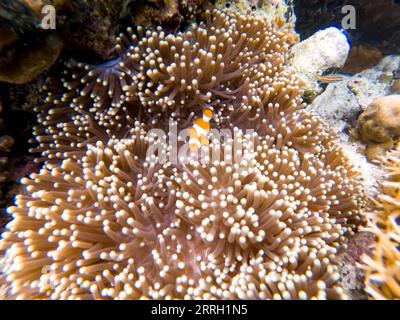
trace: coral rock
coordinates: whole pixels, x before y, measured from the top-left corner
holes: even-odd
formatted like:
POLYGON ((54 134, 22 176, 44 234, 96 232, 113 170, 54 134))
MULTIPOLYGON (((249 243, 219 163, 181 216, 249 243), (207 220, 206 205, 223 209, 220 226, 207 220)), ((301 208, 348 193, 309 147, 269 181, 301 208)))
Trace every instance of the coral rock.
POLYGON ((391 0, 296 0, 297 29, 302 36, 307 37, 319 29, 334 25, 342 25, 342 21, 345 16, 342 11, 342 8, 347 5, 353 5, 356 11, 356 28, 347 30, 351 38, 354 45, 363 44, 367 43, 387 53, 391 53, 398 52, 400 45, 400 6, 398 1, 391 0))
POLYGON ((16 33, 9 29, 4 27, 0 27, 0 32, 1 36, 0 43, 0 55, 2 51, 3 50, 18 39, 18 37, 16 33))
POLYGON ((397 80, 394 80, 390 88, 390 92, 394 94, 400 94, 400 79, 395 79, 397 80))
POLYGON ((21 84, 29 82, 36 78, 38 75, 47 70, 53 65, 58 58, 63 48, 63 41, 55 35, 49 35, 44 41, 28 47, 17 50, 11 60, 6 62, 4 61, 0 62, 0 81, 2 81, 10 83, 21 84))
POLYGON ((382 53, 377 49, 373 47, 364 45, 360 45, 351 48, 350 53, 345 65, 341 70, 341 72, 355 74, 363 71, 363 70, 371 68, 375 66, 380 62, 383 57, 382 53))
POLYGON ((309 38, 301 42, 293 47, 290 52, 291 57, 289 63, 295 71, 299 74, 300 78, 304 81, 307 89, 311 89, 320 92, 321 90, 317 81, 317 76, 323 73, 323 71, 333 68, 341 68, 345 63, 350 50, 350 45, 346 36, 337 27, 332 27, 319 31, 309 38))
MULTIPOLYGON (((370 104, 367 108, 360 116, 358 120, 358 128, 361 140, 369 146, 370 143, 375 150, 377 144, 382 144, 382 147, 392 147, 394 139, 398 138, 400 135, 400 95, 391 95, 376 100, 370 104)), ((370 158, 373 154, 370 152, 369 157, 370 158)), ((376 157, 376 151, 374 151, 374 155, 376 157)))

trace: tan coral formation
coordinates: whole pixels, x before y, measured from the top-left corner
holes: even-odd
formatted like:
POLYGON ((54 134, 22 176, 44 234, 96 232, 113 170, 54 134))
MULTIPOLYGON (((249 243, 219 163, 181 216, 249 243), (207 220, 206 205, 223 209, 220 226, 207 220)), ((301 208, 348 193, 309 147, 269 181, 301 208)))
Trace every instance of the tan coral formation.
MULTIPOLYGON (((319 119, 305 112, 300 97, 300 85, 296 77, 286 70, 285 61, 290 41, 269 23, 251 14, 243 15, 215 11, 207 14, 207 22, 178 35, 167 35, 161 30, 145 32, 139 28, 137 36, 128 31, 129 38, 121 37, 119 58, 99 66, 77 65, 84 70, 71 73, 61 80, 66 91, 54 89, 52 84, 45 84, 50 91, 44 105, 37 108, 39 124, 34 132, 45 167, 22 180, 24 191, 9 210, 13 217, 1 241, 3 272, 0 276, 0 295, 9 298, 74 299, 135 299, 142 298, 165 299, 335 299, 346 298, 339 284, 339 272, 335 257, 346 247, 346 241, 355 231, 361 220, 361 211, 364 201, 360 176, 319 119), (144 123, 164 129, 171 118, 184 123, 206 105, 213 105, 216 115, 215 124, 221 129, 231 129, 234 135, 223 142, 212 138, 209 147, 203 147, 200 157, 181 154, 178 162, 157 163, 159 154, 153 152, 154 137, 144 123), (230 63, 239 68, 240 72, 229 69, 230 63)), ((173 153, 169 145, 161 144, 166 154, 173 153)))
POLYGON ((366 291, 372 299, 400 299, 400 147, 390 153, 380 162, 383 167, 385 180, 382 184, 382 192, 376 200, 377 210, 370 215, 368 226, 368 231, 372 232, 376 237, 376 242, 373 247, 373 251, 372 256, 364 256, 364 267, 366 271, 366 291))
POLYGON ((400 135, 400 95, 391 95, 378 99, 372 102, 360 116, 358 120, 358 130, 362 141, 367 144, 367 155, 370 160, 376 159, 386 151, 391 149, 400 135))

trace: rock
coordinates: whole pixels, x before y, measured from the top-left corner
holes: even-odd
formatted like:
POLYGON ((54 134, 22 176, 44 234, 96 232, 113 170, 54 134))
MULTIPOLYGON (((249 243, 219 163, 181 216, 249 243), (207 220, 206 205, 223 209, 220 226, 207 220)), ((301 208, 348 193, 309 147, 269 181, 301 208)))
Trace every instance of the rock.
POLYGON ((0 151, 3 152, 7 153, 10 152, 11 149, 10 148, 14 145, 15 141, 14 140, 11 136, 7 135, 3 135, 5 136, 0 136, 0 151))
POLYGON ((63 48, 63 42, 59 37, 54 34, 48 36, 41 42, 27 47, 19 48, 19 50, 13 50, 12 58, 8 61, 0 61, 0 80, 8 83, 21 84, 29 82, 36 78, 38 75, 47 70, 56 62, 63 48))
POLYGON ((376 100, 372 102, 360 116, 358 119, 358 131, 361 141, 367 144, 367 156, 370 161, 376 159, 394 146, 396 140, 400 135, 400 95, 391 95, 376 100))
MULTIPOLYGON (((245 13, 250 9, 254 11, 256 15, 262 16, 270 21, 273 21, 278 19, 282 19, 286 20, 287 13, 293 9, 286 0, 242 0, 217 0, 214 6, 218 9, 224 9, 230 12, 238 12, 245 13)), ((295 18, 294 15, 291 17, 295 18)))
POLYGON ((376 66, 380 62, 383 57, 381 51, 374 47, 365 45, 359 45, 351 48, 350 53, 345 65, 340 71, 344 73, 355 74, 376 66))
POLYGON ((393 93, 400 93, 400 79, 395 79, 390 88, 390 92, 393 93))
POLYGON ((378 190, 377 187, 377 181, 381 177, 377 174, 378 170, 376 165, 368 161, 368 157, 359 151, 361 146, 360 143, 352 141, 349 140, 345 141, 339 139, 339 144, 342 148, 344 152, 351 161, 354 167, 362 176, 366 194, 369 196, 375 195, 378 190))
POLYGON ((360 136, 364 142, 369 143, 367 142, 384 143, 393 139, 393 137, 400 135, 400 95, 390 95, 373 101, 361 115, 358 120, 360 136))
POLYGON ((376 47, 386 55, 399 52, 400 46, 400 2, 397 0, 295 0, 297 20, 297 30, 302 36, 307 37, 319 30, 333 25, 342 26, 342 21, 345 16, 342 12, 343 7, 347 5, 354 6, 356 13, 356 28, 345 31, 351 37, 353 45, 366 44, 376 47))
POLYGON ((315 99, 306 109, 318 115, 326 121, 335 131, 339 133, 343 141, 347 141, 349 137, 345 130, 356 127, 358 117, 364 109, 375 100, 391 93, 390 89, 394 81, 393 75, 400 67, 400 55, 396 56, 389 56, 383 59, 376 67, 366 70, 351 77, 345 77, 343 81, 335 83, 329 84, 324 92, 315 99))
MULTIPOLYGON (((351 131, 354 132, 358 125, 358 118, 363 111, 375 100, 390 94, 390 88, 395 80, 393 76, 400 67, 400 55, 385 57, 376 67, 366 70, 351 77, 345 77, 343 81, 335 83, 329 84, 326 89, 322 94, 315 98, 311 104, 307 106, 307 110, 320 116, 339 136, 340 144, 363 174, 368 188, 368 192, 375 192, 374 188, 376 184, 376 168, 373 164, 369 163, 367 157, 359 152, 366 147, 359 141, 354 141, 351 135, 351 131)), ((374 157, 380 152, 371 143, 371 149, 367 152, 370 157, 374 157)))
POLYGON ((32 10, 37 9, 42 2, 41 0, 36 0, 37 4, 34 5, 34 1, 16 0, 2 0, 0 3, 0 18, 2 26, 12 30, 18 34, 22 34, 27 32, 31 32, 38 29, 40 25, 40 17, 37 13, 32 10))
POLYGON ((178 1, 174 0, 164 0, 165 10, 164 14, 165 14, 166 17, 170 18, 179 13, 179 6, 178 1))
POLYGON ((350 50, 350 45, 346 36, 336 27, 331 27, 326 29, 319 31, 307 39, 299 43, 292 48, 290 52, 289 64, 294 71, 298 73, 298 74, 305 84, 307 90, 312 90, 316 92, 321 92, 322 90, 317 80, 317 76, 322 74, 325 71, 334 68, 340 69, 345 63, 350 50))
POLYGON ((17 36, 15 32, 10 29, 4 27, 0 27, 0 32, 1 36, 0 43, 0 54, 1 56, 1 52, 17 40, 18 37, 17 36))

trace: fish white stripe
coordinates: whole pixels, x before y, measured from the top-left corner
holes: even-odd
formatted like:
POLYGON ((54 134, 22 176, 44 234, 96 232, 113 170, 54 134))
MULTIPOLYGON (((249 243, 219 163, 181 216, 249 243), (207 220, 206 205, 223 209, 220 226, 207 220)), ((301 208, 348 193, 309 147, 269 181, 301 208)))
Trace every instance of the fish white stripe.
POLYGON ((201 146, 201 144, 199 140, 195 138, 191 138, 189 141, 189 144, 194 144, 200 146, 201 146))
POLYGON ((194 124, 193 128, 195 129, 198 136, 204 135, 205 137, 208 133, 208 131, 199 126, 200 125, 194 124))

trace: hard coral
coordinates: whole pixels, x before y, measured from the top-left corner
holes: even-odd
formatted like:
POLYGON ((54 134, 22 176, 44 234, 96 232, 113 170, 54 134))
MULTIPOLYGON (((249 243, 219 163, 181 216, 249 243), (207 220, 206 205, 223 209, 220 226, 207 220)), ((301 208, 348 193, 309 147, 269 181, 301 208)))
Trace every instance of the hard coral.
POLYGON ((141 1, 141 2, 129 0, 124 0, 127 10, 132 18, 133 24, 143 26, 146 28, 154 28, 157 26, 162 26, 167 32, 174 32, 180 29, 182 23, 189 21, 192 21, 207 8, 213 7, 209 1, 201 0, 163 0, 141 1), (128 3, 132 1, 132 5, 128 3))
POLYGON ((368 225, 368 230, 376 236, 376 243, 374 243, 372 256, 364 256, 364 266, 366 273, 366 290, 372 299, 400 299, 400 147, 391 152, 385 157, 381 163, 383 167, 385 180, 382 184, 382 192, 376 200, 377 207, 376 211, 371 214, 368 225))
POLYGON ((13 217, 0 243, 4 268, 0 281, 0 294, 10 298, 83 299, 189 298, 216 299, 270 299, 345 298, 339 284, 338 266, 334 256, 346 247, 346 241, 360 223, 363 195, 359 176, 319 119, 305 112, 300 97, 300 85, 296 77, 286 70, 285 59, 289 44, 283 31, 250 14, 243 16, 216 11, 207 13, 206 22, 177 35, 167 35, 161 30, 146 32, 139 28, 137 36, 130 32, 129 39, 122 37, 118 59, 98 66, 89 66, 61 80, 66 92, 49 83, 45 86, 51 89, 45 104, 37 108, 39 125, 34 131, 45 166, 37 173, 23 180, 24 191, 9 210, 13 217), (222 143, 216 138, 200 152, 207 151, 214 156, 180 154, 179 161, 160 163, 160 152, 173 153, 165 143, 154 153, 155 138, 141 122, 164 128, 170 118, 183 123, 207 105, 213 106, 219 129, 231 129, 234 135, 222 143), (231 145, 241 145, 244 153, 238 153, 231 145))
POLYGON ((391 148, 396 140, 400 135, 400 95, 391 95, 376 100, 372 102, 360 116, 358 120, 358 128, 361 140, 367 144, 367 155, 370 160, 376 159, 380 155, 386 150, 391 148))
POLYGON ((0 5, 0 28, 2 39, 0 42, 0 81, 18 84, 24 84, 32 81, 37 78, 40 74, 48 70, 58 59, 64 46, 64 42, 60 36, 55 32, 48 32, 41 27, 41 21, 43 14, 40 12, 47 2, 40 0, 33 1, 29 0, 4 0, 0 5))

